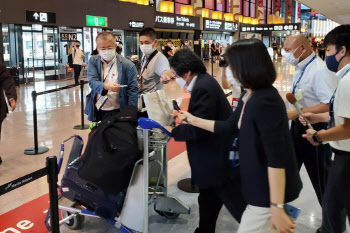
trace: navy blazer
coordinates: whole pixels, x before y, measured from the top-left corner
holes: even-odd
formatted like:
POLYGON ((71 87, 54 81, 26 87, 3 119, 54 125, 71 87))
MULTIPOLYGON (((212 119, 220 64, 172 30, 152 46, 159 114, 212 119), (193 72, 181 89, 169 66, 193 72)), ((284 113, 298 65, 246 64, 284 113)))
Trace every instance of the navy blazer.
MULTIPOLYGON (((192 180, 199 188, 203 189, 210 188, 225 182, 233 175, 239 172, 236 168, 232 169, 229 165, 229 150, 233 142, 233 134, 226 137, 219 137, 212 133, 187 124, 183 124, 173 129, 172 133, 175 141, 186 141, 188 157, 192 173, 192 180)), ((232 113, 232 109, 220 85, 213 77, 206 73, 199 75, 192 91, 188 112, 198 117, 210 120, 227 120, 232 113)))
MULTIPOLYGON (((137 106, 138 96, 137 70, 135 66, 132 62, 116 53, 117 62, 118 78, 118 83, 121 85, 128 85, 128 87, 120 89, 119 96, 120 107, 122 108, 129 105, 132 106, 137 106)), ((89 84, 91 91, 86 97, 86 103, 85 112, 88 116, 88 120, 92 121, 96 121, 96 109, 95 105, 96 101, 95 99, 97 94, 106 95, 107 91, 103 89, 105 84, 101 80, 101 72, 102 66, 101 57, 98 55, 90 57, 88 68, 88 78, 89 84)))

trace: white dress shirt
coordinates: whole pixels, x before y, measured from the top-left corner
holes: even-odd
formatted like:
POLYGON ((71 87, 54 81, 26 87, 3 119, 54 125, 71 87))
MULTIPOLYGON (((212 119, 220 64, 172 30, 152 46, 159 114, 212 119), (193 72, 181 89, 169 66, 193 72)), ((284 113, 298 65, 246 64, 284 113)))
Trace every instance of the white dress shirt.
MULTIPOLYGON (((112 61, 107 64, 103 59, 101 59, 102 63, 102 75, 101 73, 102 82, 107 83, 118 83, 118 78, 117 61, 116 56, 112 61)), ((107 111, 115 110, 116 109, 120 109, 119 98, 119 91, 117 92, 108 91, 107 96, 108 98, 105 104, 103 105, 102 110, 107 111)))
MULTIPOLYGON (((339 84, 337 90, 335 94, 334 105, 334 126, 336 126, 344 124, 344 118, 346 118, 350 119, 350 68, 350 64, 348 64, 339 71, 338 71, 336 75, 339 80, 340 78, 339 84)), ((345 140, 334 141, 330 142, 330 144, 333 148, 344 151, 346 151, 350 152, 350 138, 345 140)))
POLYGON ((186 87, 186 90, 190 93, 191 93, 193 89, 195 84, 198 77, 198 75, 196 76, 192 79, 190 84, 186 87))
POLYGON ((303 75, 300 81, 297 85, 294 93, 298 100, 298 103, 303 107, 312 107, 318 105, 322 103, 328 104, 337 86, 337 80, 334 72, 331 72, 327 67, 325 62, 317 56, 307 67, 305 66, 312 60, 315 55, 313 52, 312 54, 302 61, 296 66, 295 71, 293 77, 293 84, 291 88, 291 93, 294 86, 297 82, 301 74, 303 69, 306 68, 303 75), (299 101, 298 96, 302 97, 299 101))

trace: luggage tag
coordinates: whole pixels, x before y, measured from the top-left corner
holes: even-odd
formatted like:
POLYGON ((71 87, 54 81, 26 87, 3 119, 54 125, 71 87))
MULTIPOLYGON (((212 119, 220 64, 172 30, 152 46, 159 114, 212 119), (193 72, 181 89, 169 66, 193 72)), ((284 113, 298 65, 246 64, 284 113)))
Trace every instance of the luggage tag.
POLYGON ((239 142, 238 138, 235 138, 235 139, 230 150, 229 155, 229 159, 231 162, 231 167, 235 167, 239 166, 239 142))
POLYGON ((108 99, 109 98, 105 95, 106 96, 100 96, 95 105, 98 111, 100 111, 108 99))

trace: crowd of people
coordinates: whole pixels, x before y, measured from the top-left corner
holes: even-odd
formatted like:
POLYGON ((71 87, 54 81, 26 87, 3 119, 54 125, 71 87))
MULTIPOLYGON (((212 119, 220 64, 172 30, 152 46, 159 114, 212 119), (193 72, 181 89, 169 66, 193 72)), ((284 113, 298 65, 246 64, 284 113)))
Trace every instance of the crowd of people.
MULTIPOLYGON (((290 35, 284 43, 284 56, 287 62, 295 67, 291 92, 297 100, 303 115, 295 110, 287 110, 284 102, 273 84, 276 79, 276 71, 270 56, 263 42, 257 39, 239 40, 226 48, 224 56, 228 66, 223 81, 224 87, 241 86, 242 91, 237 108, 233 111, 219 83, 208 73, 200 57, 190 50, 189 44, 185 42, 180 50, 176 51, 170 39, 163 52, 158 51, 156 33, 153 28, 145 28, 140 32, 139 41, 142 54, 140 70, 132 62, 120 55, 122 46, 117 48, 114 35, 109 32, 101 32, 96 39, 98 54, 90 58, 88 68, 88 79, 91 90, 87 97, 85 112, 91 122, 101 121, 119 112, 122 107, 139 105, 140 95, 154 92, 161 89, 172 79, 176 79, 191 95, 188 112, 182 111, 177 117, 183 122, 176 127, 166 126, 176 141, 185 141, 193 181, 199 188, 199 225, 194 233, 214 233, 219 213, 223 204, 240 224, 238 233, 266 233, 273 229, 281 233, 294 232, 296 228, 295 220, 288 215, 286 208, 293 205, 298 198, 303 187, 299 172, 304 163, 322 210, 322 225, 318 231, 322 233, 340 233, 346 230, 346 219, 350 213, 350 164, 350 69, 350 25, 341 25, 330 31, 323 42, 326 62, 315 54, 308 40, 302 35, 290 35), (238 142, 239 166, 231 161, 230 150, 234 141, 238 142), (332 151, 335 155, 332 160, 332 151), (312 127, 308 127, 308 121, 312 127)), ((0 85, 5 91, 13 112, 16 106, 16 96, 13 83, 0 65, 0 85)), ((69 49, 74 55, 74 68, 78 67, 83 55, 79 50, 80 43, 76 43, 69 49)), ((5 99, 1 93, 0 98, 0 128, 7 111, 5 99)), ((222 52, 219 44, 214 41, 211 47, 212 56, 220 56, 222 52)))

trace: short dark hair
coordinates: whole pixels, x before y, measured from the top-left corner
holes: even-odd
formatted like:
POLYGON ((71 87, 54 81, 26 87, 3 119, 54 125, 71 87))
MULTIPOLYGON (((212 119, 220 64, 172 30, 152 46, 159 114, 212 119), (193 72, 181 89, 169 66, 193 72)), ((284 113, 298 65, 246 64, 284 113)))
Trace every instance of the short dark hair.
POLYGON ((268 87, 272 85, 276 79, 276 73, 275 68, 270 57, 266 47, 263 42, 257 39, 247 39, 243 40, 240 40, 234 43, 229 47, 228 47, 224 56, 227 60, 232 70, 234 76, 241 84, 245 88, 249 88, 254 90, 268 87))
POLYGON ((177 75, 182 76, 189 71, 193 74, 206 73, 206 68, 201 59, 198 55, 191 51, 191 50, 186 49, 184 50, 180 50, 175 53, 169 60, 170 65, 175 71, 177 75))
POLYGON ((145 28, 141 31, 139 36, 141 37, 142 36, 148 36, 153 40, 157 39, 156 38, 156 32, 153 28, 147 27, 145 28))
POLYGON ((341 25, 335 28, 329 32, 326 36, 324 40, 324 45, 326 46, 331 45, 335 45, 338 52, 340 50, 342 46, 345 46, 348 54, 350 54, 350 25, 348 24, 346 25, 341 25))

